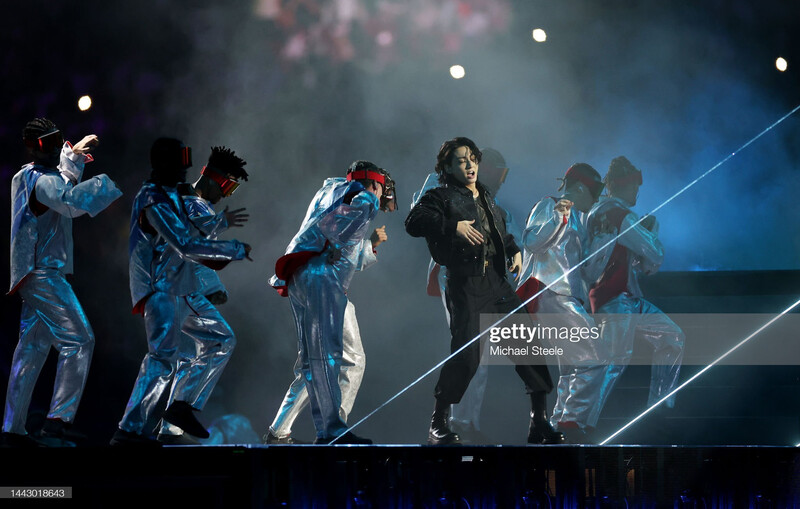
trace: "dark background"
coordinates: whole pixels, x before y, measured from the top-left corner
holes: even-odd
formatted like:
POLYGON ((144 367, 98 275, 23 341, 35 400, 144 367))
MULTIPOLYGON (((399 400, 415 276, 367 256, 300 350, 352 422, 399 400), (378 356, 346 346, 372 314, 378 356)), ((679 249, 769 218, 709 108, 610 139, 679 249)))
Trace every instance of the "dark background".
MULTIPOLYGON (((297 343, 288 303, 266 285, 274 265, 298 227, 309 201, 325 177, 341 175, 353 159, 369 159, 390 170, 398 185, 401 210, 374 223, 387 226, 389 240, 379 251, 379 264, 355 278, 349 294, 357 309, 368 362, 353 420, 366 415, 447 355, 449 339, 440 302, 423 294, 428 254, 423 241, 405 235, 402 224, 412 196, 432 169, 441 141, 461 134, 503 152, 512 171, 498 197, 523 222, 533 203, 556 190, 558 177, 575 161, 589 162, 603 174, 611 158, 624 153, 645 175, 637 210, 650 211, 800 104, 798 7, 783 1, 572 2, 459 0, 443 1, 230 1, 75 2, 34 0, 7 7, 0 23, 0 60, 5 75, 0 85, 0 195, 7 211, 11 177, 26 160, 20 137, 23 125, 37 115, 53 119, 73 142, 92 132, 102 140, 85 174, 107 173, 123 188, 124 196, 98 217, 74 220, 75 272, 72 282, 98 338, 94 361, 76 425, 96 444, 106 443, 121 416, 146 347, 143 321, 130 313, 127 273, 128 218, 132 199, 149 172, 148 150, 156 136, 178 136, 195 149, 194 180, 212 145, 226 144, 247 160, 251 178, 228 202, 252 213, 246 228, 226 234, 254 245, 253 261, 233 264, 221 272, 232 298, 220 309, 238 335, 238 347, 202 418, 207 423, 224 414, 243 414, 260 435, 270 423, 291 378, 297 343), (466 78, 453 80, 447 70, 456 63, 465 66, 466 78), (88 93, 94 107, 81 113, 76 100, 88 93), (546 29, 547 43, 533 42, 531 29, 546 29), (786 73, 774 69, 778 55, 790 62, 786 73)), ((666 255, 663 271, 791 271, 800 269, 800 240, 797 211, 800 120, 794 114, 658 212, 666 255)), ((419 443, 425 439, 435 377, 428 377, 360 427, 359 433, 385 443, 419 443)), ((485 430, 499 443, 524 443, 527 398, 512 371, 493 368, 484 416, 485 430)), ((17 334, 20 301, 17 296, 3 298, 0 389, 3 393, 17 334)), ((728 309, 778 313, 786 307, 783 299, 752 298, 728 309)), ((44 371, 31 411, 47 411, 53 370, 44 371)), ((647 396, 626 399, 620 411, 633 417, 647 396)), ((312 438, 309 414, 298 421, 297 436, 312 438)), ((790 372, 778 382, 787 393, 796 392, 796 379, 790 372)), ((711 311, 713 307, 689 309, 684 301, 666 311, 711 311)), ((7 280, 7 250, 0 250, 0 265, 7 280)), ((698 394, 692 402, 696 408, 707 395, 698 394)), ((765 440, 754 432, 752 444, 765 440)))

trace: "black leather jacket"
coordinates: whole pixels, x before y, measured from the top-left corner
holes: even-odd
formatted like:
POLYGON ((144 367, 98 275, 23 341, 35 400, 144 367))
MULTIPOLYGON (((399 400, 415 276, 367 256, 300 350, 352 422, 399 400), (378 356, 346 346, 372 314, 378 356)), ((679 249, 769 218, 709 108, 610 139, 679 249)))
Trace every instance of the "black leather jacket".
POLYGON ((494 243, 498 253, 494 260, 485 260, 483 245, 474 246, 456 234, 456 228, 459 221, 466 220, 475 220, 473 227, 480 230, 480 221, 476 204, 471 191, 465 187, 451 184, 428 190, 411 211, 405 221, 406 230, 412 237, 425 237, 432 257, 437 263, 448 268, 448 273, 452 275, 469 276, 483 275, 489 266, 493 266, 501 274, 505 275, 507 261, 520 251, 511 234, 506 231, 504 213, 496 204, 491 194, 479 181, 480 199, 485 199, 488 205, 489 219, 494 226, 492 233, 494 243))

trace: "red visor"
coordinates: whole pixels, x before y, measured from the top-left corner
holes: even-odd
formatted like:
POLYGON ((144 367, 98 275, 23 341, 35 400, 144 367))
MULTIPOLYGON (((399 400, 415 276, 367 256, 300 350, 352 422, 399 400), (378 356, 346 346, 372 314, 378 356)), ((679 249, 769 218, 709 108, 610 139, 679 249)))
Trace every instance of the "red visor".
POLYGON ((347 174, 347 179, 348 181, 369 179, 379 183, 385 186, 385 180, 384 176, 380 173, 372 171, 366 170, 358 170, 347 174))
POLYGON ((63 134, 58 130, 42 135, 36 140, 25 140, 25 145, 34 150, 38 150, 44 153, 50 153, 57 149, 62 147, 64 143, 63 134))
POLYGON ((238 181, 228 178, 216 169, 204 166, 201 172, 201 174, 206 176, 215 182, 220 185, 224 197, 230 196, 240 185, 238 181))
POLYGON ((180 150, 181 163, 184 167, 188 168, 192 166, 191 147, 182 147, 180 150))

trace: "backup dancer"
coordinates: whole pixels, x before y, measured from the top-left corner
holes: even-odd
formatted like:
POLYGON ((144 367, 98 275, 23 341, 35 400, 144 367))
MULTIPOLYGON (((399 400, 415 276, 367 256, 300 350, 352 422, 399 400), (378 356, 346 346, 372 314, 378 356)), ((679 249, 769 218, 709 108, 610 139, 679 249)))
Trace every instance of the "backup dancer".
POLYGON ((594 412, 605 367, 602 363, 603 355, 597 351, 596 339, 588 338, 589 330, 596 326, 587 309, 589 305, 588 290, 581 266, 567 276, 563 276, 583 261, 588 242, 588 236, 584 222, 585 215, 597 201, 604 186, 599 173, 587 163, 576 163, 568 169, 559 188, 561 195, 544 197, 531 209, 523 235, 524 255, 523 269, 517 292, 521 299, 527 300, 549 285, 552 285, 526 306, 531 313, 536 313, 545 326, 557 325, 570 328, 578 327, 587 330, 587 338, 573 343, 561 343, 566 354, 559 356, 560 377, 557 387, 557 400, 550 423, 574 442, 586 442, 586 435, 596 424, 598 415, 594 412))
MULTIPOLYGON (((179 185, 178 190, 182 197, 187 213, 200 234, 211 240, 216 240, 219 235, 230 227, 242 227, 248 221, 249 217, 244 208, 229 211, 227 206, 222 212, 218 213, 212 207, 231 195, 239 187, 241 180, 248 180, 248 174, 244 167, 247 163, 227 147, 213 147, 206 166, 202 169, 200 178, 192 185, 187 184, 179 185)), ((216 271, 202 264, 193 264, 198 283, 198 293, 206 297, 212 305, 219 306, 228 301, 228 294, 216 271)), ((166 444, 196 444, 197 441, 184 435, 183 430, 162 419, 162 425, 157 439, 166 444)), ((182 358, 189 363, 194 356, 195 344, 191 338, 184 336, 182 358)), ((205 400, 198 403, 198 407, 204 406, 205 400)))
MULTIPOLYGON (((522 304, 505 277, 507 268, 512 272, 519 272, 522 260, 520 249, 506 230, 502 215, 488 189, 477 179, 481 154, 474 142, 467 138, 459 137, 446 141, 440 148, 435 169, 442 185, 426 192, 411 211, 405 222, 407 232, 414 237, 425 237, 433 260, 447 269, 445 294, 450 315, 451 352, 456 351, 480 333, 479 317, 483 313, 507 313, 522 304)), ((459 403, 479 365, 481 345, 477 340, 443 365, 434 393, 435 404, 428 435, 428 443, 432 445, 459 444, 461 438, 449 426, 450 405, 459 403)), ((546 396, 553 386, 546 365, 517 364, 515 369, 524 382, 531 399, 532 407, 528 443, 551 443, 563 440, 563 436, 552 429, 546 417, 546 396)))
MULTIPOLYGON (((609 358, 604 378, 601 383, 602 390, 592 414, 599 415, 619 377, 632 358, 635 335, 640 335, 654 347, 648 406, 652 405, 673 390, 677 382, 683 355, 684 335, 680 328, 653 304, 644 299, 638 282, 640 277, 657 271, 663 259, 663 247, 658 237, 658 224, 654 216, 647 216, 606 250, 601 262, 597 264, 601 271, 589 293, 590 303, 601 332, 601 340, 609 358)), ((608 198, 600 201, 589 213, 587 223, 591 241, 590 253, 602 246, 619 233, 626 230, 640 219, 632 209, 636 204, 639 189, 643 182, 641 172, 622 155, 612 160, 605 180, 608 198)), ((674 406, 674 398, 666 402, 668 407, 674 406)))
POLYGON ((160 138, 154 142, 151 151, 152 176, 140 189, 134 201, 130 231, 130 285, 134 313, 143 313, 148 340, 148 349, 119 427, 111 441, 111 445, 160 445, 148 436, 158 417, 157 408, 162 395, 169 390, 169 405, 163 415, 164 420, 199 438, 207 438, 209 434, 192 413, 201 409, 216 384, 235 344, 234 334, 223 318, 205 296, 198 292, 194 261, 218 270, 231 261, 244 259, 250 251, 250 246, 236 240, 226 241, 206 239, 193 225, 177 189, 178 185, 185 181, 186 171, 191 165, 191 150, 176 139, 160 138), (196 354, 192 359, 182 359, 180 353, 185 334, 195 342, 196 354))
POLYGON ((12 179, 12 219, 10 253, 11 284, 9 294, 18 293, 23 300, 21 314, 19 340, 14 353, 7 390, 3 423, 3 442, 7 445, 31 446, 36 444, 29 438, 25 427, 28 409, 34 387, 51 346, 59 352, 54 388, 47 419, 41 432, 44 437, 67 441, 73 438, 70 432, 85 385, 94 346, 94 335, 83 309, 65 276, 73 271, 72 218, 85 214, 95 216, 123 194, 111 179, 104 174, 82 181, 84 164, 93 160, 89 152, 99 143, 95 135, 86 136, 74 146, 64 140, 60 131, 52 121, 40 117, 28 122, 23 131, 23 141, 33 162, 25 165, 12 179))
MULTIPOLYGON (((372 444, 371 440, 347 432, 346 418, 353 404, 364 369, 364 357, 353 306, 349 303, 346 293, 355 270, 362 269, 376 261, 375 244, 386 240, 385 231, 379 229, 371 239, 367 238, 370 223, 380 207, 383 194, 390 189, 388 174, 369 161, 354 161, 348 169, 346 178, 328 178, 310 204, 300 229, 290 243, 285 254, 277 261, 275 274, 269 282, 280 294, 289 298, 299 338, 299 354, 295 369, 295 378, 265 439, 266 443, 293 443, 287 438, 291 425, 308 397, 316 432, 315 444, 328 444, 335 439, 337 444, 372 444)), ((393 200, 393 194, 387 193, 387 199, 393 200)))

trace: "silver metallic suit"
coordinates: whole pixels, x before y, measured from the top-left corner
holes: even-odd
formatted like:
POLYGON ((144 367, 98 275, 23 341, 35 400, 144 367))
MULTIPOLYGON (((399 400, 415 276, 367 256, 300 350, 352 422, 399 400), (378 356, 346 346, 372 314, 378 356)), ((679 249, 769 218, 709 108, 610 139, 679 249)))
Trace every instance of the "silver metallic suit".
MULTIPOLYGON (((366 265, 364 257, 374 255, 371 248, 365 249, 364 241, 368 234, 370 222, 378 212, 379 202, 375 195, 366 191, 360 183, 342 178, 328 178, 312 201, 299 231, 290 243, 285 254, 276 265, 276 275, 269 282, 284 295, 288 293, 299 337, 300 371, 303 375, 318 439, 329 439, 340 435, 348 429, 343 416, 343 398, 340 383, 340 373, 343 362, 343 334, 348 301, 346 293, 355 270, 366 265), (279 270, 279 266, 292 268, 279 270)), ((291 386, 286 398, 294 396, 291 386)))
MULTIPOLYGON (((354 305, 348 299, 343 322, 342 359, 339 376, 339 384, 341 395, 340 418, 346 423, 355 401, 365 370, 365 354, 356 317, 354 305)), ((277 437, 284 438, 291 435, 292 427, 297 417, 309 403, 308 391, 302 369, 302 351, 298 351, 298 357, 294 366, 295 377, 286 393, 280 408, 270 428, 270 432, 277 437)))
MULTIPOLYGON (((544 322, 557 320, 559 326, 590 328, 596 325, 587 311, 588 299, 587 286, 580 267, 564 278, 560 278, 584 259, 588 237, 582 214, 574 209, 566 216, 555 209, 557 199, 548 196, 537 203, 530 213, 523 236, 524 254, 522 274, 519 280, 519 289, 535 283, 526 298, 548 285, 552 285, 537 298, 537 312, 544 322)), ((599 396, 600 386, 605 369, 595 340, 585 340, 567 346, 565 355, 559 356, 559 368, 560 374, 557 389, 557 400, 551 418, 551 424, 562 428, 570 426, 583 428, 596 426, 598 416, 592 412, 599 396)))
MULTIPOLYGON (((210 202, 193 193, 182 197, 183 203, 194 226, 208 239, 216 240, 218 236, 229 227, 224 213, 217 214, 210 202)), ((227 292, 216 271, 200 263, 195 263, 193 267, 197 281, 197 294, 207 297, 220 291, 227 296, 227 292)), ((180 346, 179 362, 186 363, 191 363, 196 354, 195 340, 185 334, 180 346)), ((160 434, 180 435, 184 432, 179 427, 162 420, 160 434)), ((225 349, 226 355, 220 359, 217 377, 222 372, 222 368, 231 355, 235 339, 231 337, 225 341, 231 345, 225 349)), ((218 328, 222 331, 231 329, 225 321, 223 324, 207 322, 213 328, 218 328)), ((196 404, 196 408, 201 409, 205 404, 210 391, 209 389, 196 404)), ((177 371, 182 371, 180 366, 177 371)))
MULTIPOLYGON (((601 330, 601 340, 609 358, 595 414, 599 414, 615 384, 632 357, 635 334, 641 334, 654 348, 648 405, 653 404, 671 391, 676 385, 683 355, 684 332, 655 306, 643 298, 638 281, 641 274, 650 274, 657 271, 663 259, 663 247, 657 236, 658 224, 654 223, 651 231, 640 224, 621 237, 612 248, 606 250, 594 265, 603 271, 597 277, 590 294, 595 318, 601 330), (614 277, 614 267, 619 267, 618 274, 614 277)), ((621 199, 610 197, 597 203, 589 213, 587 223, 592 238, 590 250, 598 248, 637 221, 639 217, 630 210, 630 205, 621 199)), ((666 402, 669 407, 674 406, 674 399, 666 402)))
POLYGON ((120 425, 121 430, 145 435, 155 423, 149 422, 164 391, 170 388, 169 401, 185 401, 198 410, 202 408, 219 378, 235 345, 234 334, 220 314, 199 291, 194 262, 220 268, 232 260, 242 260, 245 256, 245 247, 241 242, 212 240, 192 223, 176 189, 147 182, 134 199, 130 231, 130 289, 135 312, 143 312, 149 351, 144 359, 120 425), (181 346, 188 336, 195 344, 192 358, 182 356, 181 346))
MULTIPOLYGON (((215 241, 219 235, 228 229, 228 224, 224 212, 216 213, 210 202, 195 194, 182 196, 185 207, 194 226, 207 238, 215 241)), ((198 283, 198 293, 207 296, 217 292, 227 292, 219 277, 218 272, 198 262, 194 267, 195 273, 198 283)))
POLYGON ((86 213, 95 216, 123 194, 106 175, 99 175, 81 182, 85 156, 73 153, 68 142, 62 149, 58 171, 32 164, 25 165, 14 177, 12 183, 11 272, 10 293, 18 292, 23 299, 19 340, 13 358, 5 405, 3 431, 24 435, 27 413, 33 389, 51 346, 59 351, 56 378, 48 418, 61 420, 67 423, 73 422, 83 391, 92 355, 94 340, 92 329, 79 302, 65 276, 73 271, 72 219, 86 213))
MULTIPOLYGON (((465 429, 472 427, 476 430, 480 430, 480 416, 488 379, 489 366, 485 364, 480 364, 460 402, 451 406, 451 422, 465 429)), ((446 272, 432 258, 429 263, 427 278, 428 295, 441 297, 448 325, 450 324, 450 317, 445 296, 446 272)), ((434 172, 428 175, 421 189, 412 196, 411 209, 415 206, 419 200, 428 190, 439 186, 438 174, 434 172)), ((505 214, 505 220, 507 231, 517 239, 521 239, 522 231, 510 212, 496 201, 505 214)))

